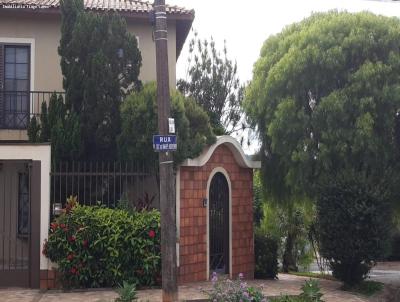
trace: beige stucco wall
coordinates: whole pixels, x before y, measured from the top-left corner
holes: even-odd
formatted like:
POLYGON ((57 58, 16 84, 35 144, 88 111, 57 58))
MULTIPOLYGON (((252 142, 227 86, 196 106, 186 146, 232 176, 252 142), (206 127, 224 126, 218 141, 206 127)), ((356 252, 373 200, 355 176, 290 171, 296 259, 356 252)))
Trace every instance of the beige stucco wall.
MULTIPOLYGON (((57 50, 60 39, 60 28, 61 20, 60 15, 53 14, 29 14, 15 13, 5 10, 0 10, 0 43, 22 43, 31 45, 31 90, 40 91, 62 91, 62 78, 60 64, 60 60, 57 50)), ((139 38, 139 46, 142 56, 142 66, 140 74, 140 78, 143 82, 156 81, 155 44, 153 40, 152 32, 152 28, 147 19, 140 21, 128 20, 128 30, 139 38)), ((176 25, 174 21, 168 23, 169 39, 168 45, 169 57, 170 88, 176 87, 176 25)), ((0 140, 18 140, 27 138, 26 131, 10 131, 0 130, 0 140)))
MULTIPOLYGON (((137 22, 128 22, 128 30, 132 33, 137 37, 139 41, 139 48, 141 52, 142 56, 142 66, 140 76, 140 78, 143 82, 154 81, 156 80, 156 59, 155 44, 153 40, 152 31, 153 30, 149 23, 137 22)), ((168 41, 169 71, 170 87, 175 89, 176 83, 176 27, 175 22, 170 22, 168 25, 168 41)))
MULTIPOLYGON (((62 78, 60 66, 60 60, 57 51, 60 38, 60 15, 16 15, 3 10, 0 13, 0 42, 5 39, 10 40, 14 38, 30 40, 34 40, 34 70, 33 87, 30 89, 46 91, 62 90, 62 78)), ((139 38, 139 47, 141 51, 143 61, 140 78, 145 82, 156 80, 155 45, 152 36, 152 26, 146 21, 128 21, 128 30, 139 38)), ((175 87, 176 79, 175 71, 176 65, 176 29, 175 22, 171 21, 168 25, 169 29, 169 57, 170 83, 171 87, 175 87)))

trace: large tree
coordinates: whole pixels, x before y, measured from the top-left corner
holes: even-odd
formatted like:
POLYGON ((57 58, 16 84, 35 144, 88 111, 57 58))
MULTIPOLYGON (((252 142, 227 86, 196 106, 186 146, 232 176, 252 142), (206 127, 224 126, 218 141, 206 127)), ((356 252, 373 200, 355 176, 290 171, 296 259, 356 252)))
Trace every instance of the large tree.
POLYGON ((400 134, 400 19, 364 13, 334 12, 315 14, 301 22, 285 28, 282 32, 267 39, 261 50, 261 56, 255 65, 253 78, 246 92, 245 108, 251 122, 258 127, 260 138, 262 142, 263 176, 268 194, 278 201, 314 197, 315 185, 345 171, 364 175, 372 183, 385 179, 388 186, 393 185, 391 192, 396 193, 399 170, 400 134))
MULTIPOLYGON (((387 198, 398 203, 399 179, 400 121, 399 117, 400 103, 400 20, 366 13, 351 14, 344 12, 317 13, 305 20, 285 28, 282 32, 267 39, 262 48, 260 57, 255 65, 253 78, 246 91, 244 106, 250 122, 257 127, 262 145, 262 177, 268 200, 275 203, 289 215, 297 202, 318 199, 321 186, 341 178, 341 175, 356 175, 375 187, 384 184, 388 193, 387 198)), ((289 232, 285 244, 285 267, 294 266, 292 240, 289 232)))
POLYGON ((177 85, 179 90, 186 95, 193 97, 200 106, 208 113, 212 127, 217 135, 228 134, 232 134, 244 129, 243 111, 241 106, 243 98, 244 87, 240 82, 237 72, 237 63, 228 58, 227 49, 225 44, 222 53, 218 51, 213 39, 207 40, 201 40, 195 32, 194 38, 190 41, 187 74, 186 79, 180 79, 177 85))
MULTIPOLYGON (((155 83, 147 83, 140 92, 134 92, 126 98, 121 107, 122 131, 118 138, 118 147, 120 158, 125 159, 133 159, 150 163, 158 161, 158 155, 153 151, 152 136, 158 133, 157 118, 157 91, 155 83)), ((199 105, 198 106, 192 98, 186 98, 178 91, 171 92, 171 116, 175 118, 178 147, 177 151, 173 153, 175 165, 180 164, 184 159, 197 157, 207 145, 214 143, 216 138, 212 130, 208 116, 199 105)))
POLYGON ((141 85, 138 79, 141 63, 141 57, 136 38, 127 31, 126 23, 123 18, 115 14, 84 12, 83 0, 61 0, 61 6, 62 20, 60 45, 58 50, 61 57, 61 66, 63 77, 63 84, 66 94, 66 104, 69 110, 76 112, 79 116, 81 131, 81 157, 94 159, 99 158, 112 159, 117 153, 115 139, 120 131, 120 120, 119 107, 125 95, 141 85))

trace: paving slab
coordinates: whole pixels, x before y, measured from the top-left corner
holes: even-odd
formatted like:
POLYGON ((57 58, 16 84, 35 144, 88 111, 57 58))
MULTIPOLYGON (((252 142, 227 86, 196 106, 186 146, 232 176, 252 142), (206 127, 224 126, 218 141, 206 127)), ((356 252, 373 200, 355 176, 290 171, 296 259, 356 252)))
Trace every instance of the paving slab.
MULTIPOLYGON (((0 302, 112 302, 118 295, 112 290, 101 290, 79 291, 74 292, 52 291, 41 292, 37 290, 32 290, 8 288, 9 289, 0 289, 0 302)), ((264 293, 269 296, 278 296, 281 294, 296 295, 300 293, 300 286, 309 278, 283 274, 279 274, 279 280, 256 280, 248 282, 250 286, 257 286, 261 287, 264 293)), ((369 302, 372 300, 339 290, 341 283, 327 280, 320 280, 320 284, 324 295, 324 301, 329 302, 369 302)), ((204 290, 209 290, 211 286, 210 282, 187 284, 179 287, 180 300, 192 300, 205 298, 204 290)), ((161 289, 152 289, 150 290, 142 290, 138 291, 139 301, 144 302, 161 302, 161 289)))

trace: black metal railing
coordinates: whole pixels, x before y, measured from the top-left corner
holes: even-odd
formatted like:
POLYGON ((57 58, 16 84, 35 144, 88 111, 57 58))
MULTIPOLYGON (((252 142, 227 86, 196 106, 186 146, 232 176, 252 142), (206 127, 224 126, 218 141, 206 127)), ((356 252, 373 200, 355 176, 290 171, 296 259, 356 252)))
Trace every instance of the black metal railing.
POLYGON ((94 205, 101 204, 108 207, 113 208, 117 206, 119 202, 126 201, 135 206, 146 207, 146 203, 151 202, 153 207, 157 206, 158 198, 158 170, 156 165, 142 162, 98 161, 58 161, 52 163, 51 176, 51 204, 60 203, 65 205, 67 198, 71 196, 76 196, 80 204, 87 205, 94 205))
POLYGON ((50 99, 53 94, 60 95, 64 95, 64 92, 35 91, 12 91, 0 90, 0 129, 18 129, 22 130, 27 129, 30 120, 33 116, 40 117, 42 104, 44 101, 48 104, 50 99))

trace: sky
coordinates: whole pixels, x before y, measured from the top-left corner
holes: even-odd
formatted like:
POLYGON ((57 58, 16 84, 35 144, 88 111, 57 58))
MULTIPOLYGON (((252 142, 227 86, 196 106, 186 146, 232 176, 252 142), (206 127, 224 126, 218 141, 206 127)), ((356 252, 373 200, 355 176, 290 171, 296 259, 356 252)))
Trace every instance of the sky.
MULTIPOLYGON (((400 2, 392 2, 365 0, 278 0, 274 1, 268 0, 166 0, 167 4, 181 6, 195 10, 196 17, 192 27, 197 30, 200 37, 205 38, 213 37, 217 46, 222 47, 225 39, 227 43, 228 56, 232 59, 237 61, 240 80, 244 82, 251 80, 253 65, 257 59, 263 43, 270 35, 280 32, 285 26, 308 17, 313 12, 321 12, 335 9, 356 12, 367 10, 377 14, 400 17, 400 2)), ((188 52, 186 43, 177 64, 177 78, 185 78, 188 52)))
MULTIPOLYGON (((345 10, 351 12, 369 11, 380 15, 400 17, 400 2, 394 2, 366 0, 278 0, 274 1, 268 0, 166 0, 167 4, 181 6, 195 10, 195 20, 192 27, 198 32, 200 38, 206 38, 213 37, 218 48, 222 49, 225 39, 227 44, 228 57, 237 62, 239 79, 244 83, 251 82, 253 66, 257 59, 264 41, 271 35, 278 33, 287 25, 300 21, 309 16, 314 12, 324 12, 334 9, 341 11, 345 10)), ((189 36, 177 63, 177 79, 186 78, 189 36)), ((259 148, 259 143, 256 139, 249 147, 244 146, 245 153, 252 154, 259 148)))

